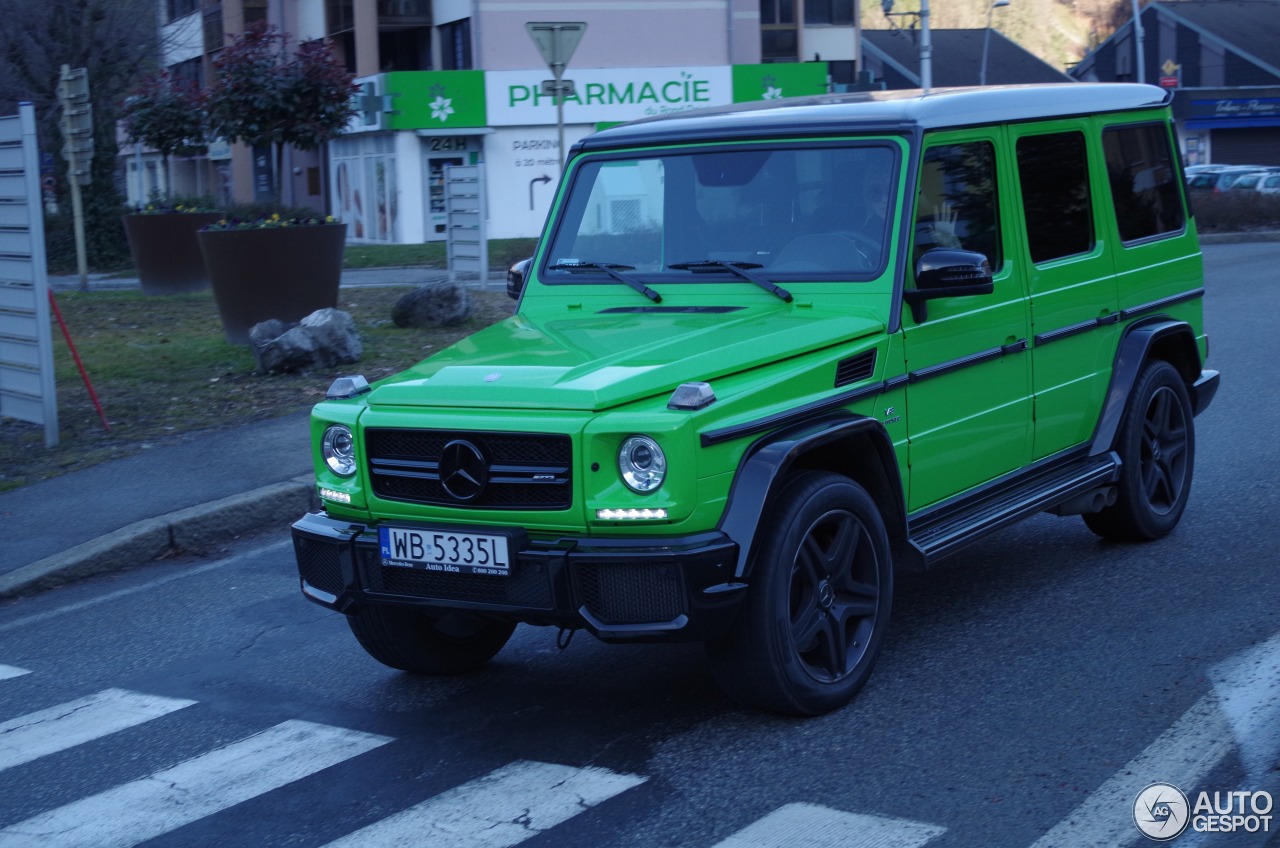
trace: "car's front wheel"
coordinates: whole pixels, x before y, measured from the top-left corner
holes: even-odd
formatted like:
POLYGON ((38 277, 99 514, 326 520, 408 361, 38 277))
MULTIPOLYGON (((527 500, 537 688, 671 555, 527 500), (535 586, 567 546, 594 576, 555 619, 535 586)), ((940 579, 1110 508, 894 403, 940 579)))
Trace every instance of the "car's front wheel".
POLYGON ((819 715, 844 705, 858 692, 870 675, 888 624, 892 595, 892 570, 887 533, 877 507, 865 490, 844 476, 825 472, 802 472, 791 477, 771 504, 769 524, 763 528, 744 607, 730 635, 707 644, 718 682, 733 698, 753 707, 786 714, 819 715))
POLYGON ((370 656, 388 666, 401 670, 430 675, 457 675, 482 667, 505 645, 516 625, 465 613, 448 613, 437 616, 409 607, 371 605, 362 607, 347 615, 348 625, 359 643, 370 656))

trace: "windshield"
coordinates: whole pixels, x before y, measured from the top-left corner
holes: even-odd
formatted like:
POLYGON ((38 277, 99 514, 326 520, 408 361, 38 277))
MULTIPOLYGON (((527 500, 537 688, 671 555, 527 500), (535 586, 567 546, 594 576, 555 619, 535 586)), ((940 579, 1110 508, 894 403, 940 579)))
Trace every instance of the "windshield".
POLYGON ((601 156, 578 166, 541 275, 545 282, 579 282, 583 273, 601 277, 600 265, 624 270, 632 277, 671 283, 712 278, 743 281, 866 280, 880 275, 886 261, 898 148, 887 143, 722 147, 702 152, 663 152, 641 157, 601 156))

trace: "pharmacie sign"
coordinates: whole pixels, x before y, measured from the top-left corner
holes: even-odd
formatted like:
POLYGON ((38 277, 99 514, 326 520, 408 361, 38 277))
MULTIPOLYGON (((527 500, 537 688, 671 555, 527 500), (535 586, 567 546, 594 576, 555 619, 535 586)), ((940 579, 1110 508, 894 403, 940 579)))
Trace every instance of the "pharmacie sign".
MULTIPOLYGON (((732 76, 730 66, 704 67, 629 69, 569 69, 564 78, 574 81, 575 93, 564 100, 564 118, 566 123, 580 124, 622 121, 732 102, 732 76)), ((530 126, 556 123, 556 99, 541 92, 541 82, 548 77, 545 70, 525 71, 488 72, 486 76, 487 112, 492 125, 530 126)))
MULTIPOLYGON (((816 94, 826 92, 827 63, 812 63, 690 67, 598 69, 569 69, 565 78, 574 81, 575 93, 564 100, 564 118, 569 124, 604 124, 739 102, 816 94)), ((466 127, 555 125, 557 120, 555 96, 542 93, 542 82, 549 77, 545 69, 513 71, 447 71, 389 72, 362 80, 361 119, 352 131, 366 129, 455 131, 466 127)))

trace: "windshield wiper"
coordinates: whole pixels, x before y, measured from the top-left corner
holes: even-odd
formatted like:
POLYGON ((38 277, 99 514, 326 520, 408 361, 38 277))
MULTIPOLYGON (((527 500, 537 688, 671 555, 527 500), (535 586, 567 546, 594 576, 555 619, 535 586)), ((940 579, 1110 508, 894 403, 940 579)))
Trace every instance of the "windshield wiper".
POLYGON ((778 286, 763 276, 752 273, 749 269, 764 267, 760 263, 732 261, 712 260, 706 260, 676 263, 667 266, 672 269, 693 271, 724 269, 763 288, 788 303, 792 302, 793 298, 788 291, 778 286))
POLYGON ((549 266, 549 270, 600 270, 617 280, 624 283, 645 296, 655 303, 661 303, 662 299, 660 294, 641 282, 619 272, 634 270, 634 266, 624 264, 581 261, 560 263, 549 266))

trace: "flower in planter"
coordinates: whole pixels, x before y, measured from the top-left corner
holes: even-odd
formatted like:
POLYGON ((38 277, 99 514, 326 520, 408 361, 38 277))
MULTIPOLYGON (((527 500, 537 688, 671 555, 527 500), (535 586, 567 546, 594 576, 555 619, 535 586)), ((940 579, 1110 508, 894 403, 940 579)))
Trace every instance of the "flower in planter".
POLYGON ((208 225, 203 229, 211 231, 267 229, 315 226, 338 223, 334 217, 329 215, 292 215, 277 213, 270 214, 248 219, 233 217, 227 217, 208 225))

